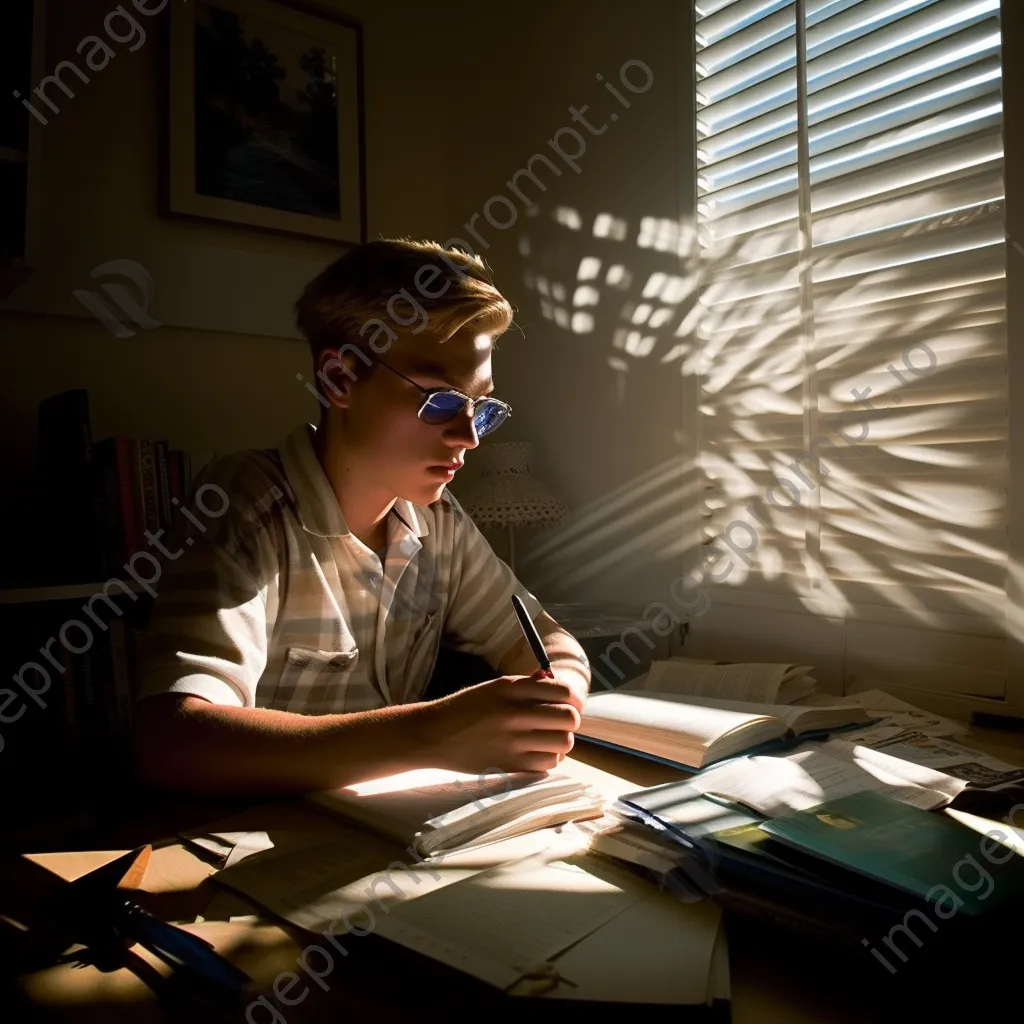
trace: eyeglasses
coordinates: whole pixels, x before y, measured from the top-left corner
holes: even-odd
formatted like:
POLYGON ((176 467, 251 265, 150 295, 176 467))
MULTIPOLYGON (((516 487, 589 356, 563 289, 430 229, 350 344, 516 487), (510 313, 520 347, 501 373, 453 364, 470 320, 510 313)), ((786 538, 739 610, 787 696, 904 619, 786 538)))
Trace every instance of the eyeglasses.
POLYGON ((474 428, 478 437, 485 437, 503 424, 512 413, 508 404, 489 396, 474 399, 453 388, 425 388, 377 357, 376 362, 418 389, 423 395, 423 401, 418 411, 420 421, 433 425, 448 423, 461 414, 468 406, 471 410, 474 428))

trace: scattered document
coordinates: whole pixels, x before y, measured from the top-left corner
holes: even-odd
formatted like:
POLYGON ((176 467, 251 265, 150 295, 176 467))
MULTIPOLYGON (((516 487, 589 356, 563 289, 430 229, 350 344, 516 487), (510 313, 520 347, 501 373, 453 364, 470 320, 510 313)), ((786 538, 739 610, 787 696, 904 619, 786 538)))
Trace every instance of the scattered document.
POLYGON ((942 737, 930 736, 918 730, 904 730, 891 737, 872 744, 873 749, 914 764, 936 769, 981 788, 986 788, 1024 779, 1024 768, 1004 762, 996 758, 942 737))
POLYGON ((913 729, 930 736, 953 736, 967 732, 966 723, 953 720, 916 707, 877 689, 850 695, 848 699, 868 711, 873 718, 882 719, 878 724, 851 737, 873 746, 872 740, 886 738, 906 729, 913 729))
POLYGON ((672 1016, 683 1021, 689 1019, 683 1007, 730 999, 730 987, 725 929, 721 927, 721 910, 710 900, 682 905, 660 893, 650 892, 647 898, 627 909, 586 939, 563 952, 555 963, 560 975, 573 981, 575 985, 560 985, 549 997, 589 1002, 592 1014, 595 1002, 672 1005, 672 1016))
POLYGON ((739 759, 701 773, 691 783, 700 792, 739 803, 769 817, 777 817, 862 791, 876 791, 901 802, 927 810, 946 806, 967 784, 941 772, 906 763, 868 748, 845 746, 826 750, 830 745, 817 744, 796 751, 785 757, 757 756, 739 759))
POLYGON ((548 969, 544 965, 643 898, 643 888, 627 889, 576 863, 535 861, 509 864, 485 871, 395 907, 391 914, 378 916, 377 932, 390 940, 454 966, 504 990, 523 978, 548 969))

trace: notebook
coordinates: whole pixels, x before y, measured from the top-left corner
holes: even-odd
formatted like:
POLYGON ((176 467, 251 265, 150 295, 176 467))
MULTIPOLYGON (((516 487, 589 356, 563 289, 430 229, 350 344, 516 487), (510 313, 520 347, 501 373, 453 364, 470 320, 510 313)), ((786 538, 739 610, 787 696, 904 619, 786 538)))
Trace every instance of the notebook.
POLYGON ((373 831, 408 846, 425 859, 485 845, 547 827, 598 817, 604 809, 604 799, 591 787, 564 774, 527 772, 474 775, 438 769, 420 769, 334 790, 311 794, 306 799, 315 805, 365 825, 373 831))
POLYGON ((853 724, 867 724, 873 720, 864 709, 853 706, 826 706, 798 707, 644 692, 630 688, 591 694, 578 735, 652 755, 696 769, 772 741, 792 741, 853 724))
POLYGON ((933 903, 933 909, 943 907, 942 919, 962 910, 973 916, 1006 898, 1024 891, 1024 858, 1000 856, 1000 864, 983 855, 978 834, 946 816, 910 807, 875 792, 861 792, 834 800, 805 811, 761 823, 758 827, 772 838, 806 854, 876 880, 933 903))

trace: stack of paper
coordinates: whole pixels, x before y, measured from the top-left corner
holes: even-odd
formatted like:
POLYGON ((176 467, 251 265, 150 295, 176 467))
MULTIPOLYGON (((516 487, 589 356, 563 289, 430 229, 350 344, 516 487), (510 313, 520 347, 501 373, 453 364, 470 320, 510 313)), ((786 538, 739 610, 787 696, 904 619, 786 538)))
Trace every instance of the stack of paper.
POLYGON ((562 773, 498 773, 475 775, 438 769, 420 769, 312 795, 308 799, 316 805, 365 825, 388 838, 409 844, 423 857, 476 847, 551 826, 597 817, 603 812, 604 801, 600 794, 580 781, 562 773))
POLYGON ((738 759, 701 773, 691 783, 700 792, 740 803, 768 817, 775 817, 801 810, 857 792, 868 791, 880 792, 898 801, 927 810, 947 806, 966 786, 966 782, 939 771, 917 765, 869 748, 832 740, 827 743, 808 744, 785 757, 759 756, 738 759))

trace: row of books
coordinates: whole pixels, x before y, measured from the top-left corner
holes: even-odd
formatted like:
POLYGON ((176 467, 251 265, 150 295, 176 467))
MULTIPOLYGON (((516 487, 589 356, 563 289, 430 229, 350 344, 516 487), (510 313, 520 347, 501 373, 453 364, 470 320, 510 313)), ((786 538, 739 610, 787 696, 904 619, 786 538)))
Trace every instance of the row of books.
MULTIPOLYGON (((0 850, 22 852, 59 848, 74 836, 83 842, 92 830, 114 822, 125 807, 132 787, 131 740, 137 685, 137 653, 145 619, 143 608, 130 608, 121 616, 106 616, 106 629, 93 628, 90 648, 75 655, 58 644, 53 650, 62 670, 52 669, 45 714, 25 715, 17 733, 12 732, 3 756, 11 780, 18 779, 5 803, 5 822, 0 839, 0 850)), ((21 617, 26 633, 34 629, 29 618, 21 617)))
POLYGON ((48 534, 65 540, 44 575, 62 582, 92 581, 124 575, 123 567, 135 552, 151 548, 145 532, 155 536, 175 525, 174 503, 185 501, 194 473, 211 457, 207 455, 192 456, 183 450, 171 448, 167 440, 118 436, 93 441, 88 392, 84 389, 73 389, 49 397, 40 403, 38 417, 38 463, 41 512, 48 534))
POLYGON ((60 694, 60 739, 64 750, 71 754, 78 764, 97 764, 100 768, 127 753, 133 726, 133 710, 137 692, 137 652, 142 631, 140 627, 113 616, 108 623, 106 631, 95 630, 92 646, 80 655, 61 650, 62 686, 60 694))

